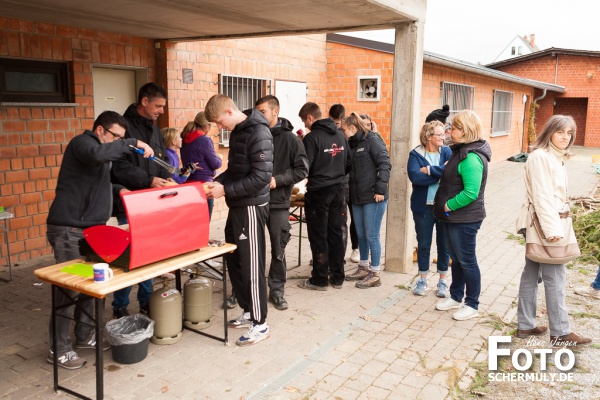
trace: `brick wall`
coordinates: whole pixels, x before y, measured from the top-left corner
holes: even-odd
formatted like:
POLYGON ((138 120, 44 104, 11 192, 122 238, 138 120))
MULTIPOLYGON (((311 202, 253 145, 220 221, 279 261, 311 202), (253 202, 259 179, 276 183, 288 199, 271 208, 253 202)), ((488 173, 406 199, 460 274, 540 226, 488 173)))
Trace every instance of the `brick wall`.
MULTIPOLYGON (((168 99, 167 116, 169 126, 181 129, 201 111, 210 97, 218 93, 219 87, 218 83, 220 74, 232 75, 271 80, 272 84, 277 80, 307 82, 307 99, 322 105, 325 103, 326 73, 325 63, 326 59, 325 34, 314 35, 254 38, 245 39, 176 43, 163 40, 157 53, 158 63, 166 65, 168 99), (193 69, 193 83, 182 83, 183 68, 193 69)), ((224 199, 215 200, 212 219, 217 220, 226 218, 227 210, 224 199)), ((219 148, 216 136, 214 141, 218 152, 224 156, 224 164, 222 170, 226 169, 227 155, 227 148, 219 148)))
POLYGON ((600 62, 598 58, 584 55, 569 55, 555 52, 556 56, 548 55, 497 68, 500 70, 515 75, 563 86, 566 88, 566 93, 557 95, 549 93, 545 99, 541 101, 537 116, 537 128, 538 134, 549 116, 563 112, 576 114, 579 121, 577 134, 578 142, 583 144, 587 147, 600 147, 600 62), (570 108, 555 109, 555 105, 565 104, 566 99, 587 99, 587 101, 578 101, 570 104, 570 108), (576 109, 571 106, 577 104, 576 109))
MULTIPOLYGON (((150 80, 155 80, 167 89, 169 99, 166 112, 158 121, 160 127, 171 126, 180 129, 203 108, 207 99, 218 91, 218 73, 259 78, 307 82, 309 100, 325 103, 326 71, 325 35, 317 35, 177 43, 162 41, 156 50, 153 40, 103 32, 14 19, 0 18, 0 57, 10 57, 71 62, 75 106, 47 107, 0 107, 0 206, 12 206, 16 217, 10 221, 9 239, 13 262, 51 253, 45 234, 47 213, 52 202, 62 155, 70 139, 92 125, 94 117, 92 75, 92 65, 148 68, 150 80), (191 68, 194 72, 194 84, 182 84, 182 68, 191 68)), ((227 209, 223 198, 215 202, 213 220, 225 219, 227 209)), ((6 253, 6 247, 1 240, 0 251, 2 258, 6 253)), ((219 153, 226 153, 226 149, 218 149, 219 153)))
MULTIPOLYGON (((36 22, 4 18, 0 18, 0 57, 14 57, 41 60, 70 61, 75 107, 0 107, 0 205, 13 207, 15 218, 10 221, 10 239, 13 262, 51 253, 45 234, 47 213, 52 200, 63 152, 69 140, 75 135, 92 126, 94 115, 91 65, 95 63, 125 66, 148 67, 151 77, 154 72, 154 46, 151 40, 109 33, 36 22)), ((2 239, 1 255, 6 255, 6 247, 2 239)))
MULTIPOLYGON (((521 143, 523 135, 523 122, 524 108, 522 102, 523 94, 533 96, 533 89, 527 86, 482 76, 426 62, 423 66, 421 97, 421 121, 425 121, 426 116, 433 110, 441 108, 441 83, 445 81, 460 84, 475 86, 475 101, 474 110, 481 118, 484 128, 484 137, 489 140, 493 151, 492 162, 504 160, 521 151, 521 143), (514 93, 511 130, 508 136, 490 137, 492 116, 493 92, 496 89, 514 93)), ((358 48, 353 46, 328 42, 327 47, 328 54, 327 59, 327 104, 342 103, 346 108, 347 112, 356 111, 370 114, 376 122, 383 137, 389 144, 391 121, 391 100, 393 68, 393 54, 358 48), (358 76, 381 75, 381 102, 357 101, 358 76)), ((414 132, 416 138, 420 132, 414 132)))

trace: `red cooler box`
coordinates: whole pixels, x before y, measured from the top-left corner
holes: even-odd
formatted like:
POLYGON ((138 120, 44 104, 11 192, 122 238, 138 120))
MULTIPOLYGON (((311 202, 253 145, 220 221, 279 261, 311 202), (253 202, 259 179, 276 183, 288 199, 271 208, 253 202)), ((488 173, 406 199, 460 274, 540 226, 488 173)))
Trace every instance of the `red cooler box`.
POLYGON ((112 265, 122 267, 129 271, 136 268, 207 246, 209 235, 209 221, 207 200, 202 183, 188 183, 181 185, 127 192, 121 195, 124 204, 129 225, 124 228, 104 225, 93 226, 84 230, 84 238, 80 243, 80 251, 82 255, 93 261, 106 262, 112 265))

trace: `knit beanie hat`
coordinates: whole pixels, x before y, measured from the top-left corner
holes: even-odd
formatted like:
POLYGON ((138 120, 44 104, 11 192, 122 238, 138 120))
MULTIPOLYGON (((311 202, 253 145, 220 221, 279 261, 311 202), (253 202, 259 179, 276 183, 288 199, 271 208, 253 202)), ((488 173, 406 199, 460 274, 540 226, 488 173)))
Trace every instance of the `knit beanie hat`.
POLYGON ((449 105, 444 105, 441 109, 437 109, 431 112, 426 118, 425 122, 427 123, 436 120, 446 124, 446 120, 450 113, 449 110, 449 105))

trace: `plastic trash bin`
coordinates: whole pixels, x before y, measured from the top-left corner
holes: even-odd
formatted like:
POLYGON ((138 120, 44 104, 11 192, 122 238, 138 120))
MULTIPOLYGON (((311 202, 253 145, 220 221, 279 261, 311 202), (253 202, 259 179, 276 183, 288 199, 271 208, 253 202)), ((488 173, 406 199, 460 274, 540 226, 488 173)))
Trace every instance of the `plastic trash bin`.
POLYGON ((148 346, 149 338, 154 334, 154 321, 145 315, 141 314, 136 314, 109 321, 106 325, 105 330, 110 344, 114 361, 123 364, 131 364, 139 362, 146 358, 148 350, 148 346))

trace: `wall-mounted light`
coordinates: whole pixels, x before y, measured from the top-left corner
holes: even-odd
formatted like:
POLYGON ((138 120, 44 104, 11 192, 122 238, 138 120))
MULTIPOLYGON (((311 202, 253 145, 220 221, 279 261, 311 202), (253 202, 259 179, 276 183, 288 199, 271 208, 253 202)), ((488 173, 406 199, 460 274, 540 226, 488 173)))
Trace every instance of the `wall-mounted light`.
POLYGON ((595 76, 594 75, 592 71, 588 71, 586 76, 588 80, 589 79, 591 79, 595 76))

